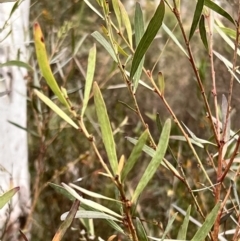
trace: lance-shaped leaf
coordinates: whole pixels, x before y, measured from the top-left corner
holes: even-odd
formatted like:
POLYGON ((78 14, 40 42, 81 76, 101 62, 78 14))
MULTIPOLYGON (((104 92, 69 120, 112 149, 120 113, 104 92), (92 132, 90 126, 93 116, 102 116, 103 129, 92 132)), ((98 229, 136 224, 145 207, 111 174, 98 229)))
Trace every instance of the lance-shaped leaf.
POLYGON ((129 43, 132 48, 132 31, 131 24, 129 18, 129 17, 125 8, 121 1, 118 1, 120 9, 121 16, 122 18, 122 22, 125 26, 129 42, 129 43))
POLYGON ((63 183, 62 184, 67 191, 73 196, 81 202, 81 204, 83 204, 89 207, 102 212, 109 214, 113 216, 121 219, 122 217, 121 215, 102 205, 95 202, 91 200, 86 199, 79 195, 74 189, 67 185, 63 183))
POLYGON ((130 73, 130 78, 132 79, 142 59, 150 45, 154 39, 156 35, 162 24, 163 18, 164 18, 165 8, 165 4, 163 0, 161 0, 158 6, 154 15, 149 23, 147 28, 145 32, 138 45, 133 58, 132 65, 130 73))
POLYGON ((46 96, 39 91, 35 89, 34 91, 41 100, 48 106, 58 115, 68 123, 74 127, 74 128, 79 129, 79 128, 75 122, 64 112, 53 102, 46 96))
POLYGON ((106 39, 97 31, 96 31, 91 34, 103 47, 104 47, 113 59, 116 63, 117 61, 117 59, 114 51, 112 47, 106 39))
MULTIPOLYGON (((144 26, 143 15, 141 7, 139 3, 136 3, 135 14, 134 22, 135 30, 135 41, 137 47, 144 33, 144 26)), ((138 83, 140 79, 142 71, 142 69, 144 62, 145 57, 143 56, 142 60, 140 62, 135 74, 134 73, 133 82, 133 91, 135 94, 138 84, 138 83)))
POLYGON ((118 162, 116 152, 115 144, 111 127, 106 107, 100 90, 97 83, 95 81, 94 84, 93 88, 94 96, 95 108, 96 110, 98 119, 101 129, 102 137, 103 141, 107 154, 113 173, 116 174, 118 167, 118 162))
POLYGON ((66 189, 59 185, 53 183, 49 183, 49 187, 50 186, 59 193, 63 195, 67 198, 72 201, 74 201, 76 198, 73 197, 66 189))
POLYGON ((12 60, 8 61, 4 63, 0 63, 0 69, 1 67, 10 66, 14 66, 22 68, 26 68, 27 70, 32 72, 33 70, 33 68, 27 63, 17 60, 12 60))
POLYGON ((88 190, 76 185, 72 183, 70 183, 69 186, 70 186, 89 196, 100 199, 105 199, 110 201, 119 202, 121 203, 121 201, 107 197, 102 195, 88 190))
POLYGON ((87 106, 91 89, 94 75, 96 59, 96 46, 94 43, 94 46, 90 49, 89 53, 88 62, 87 72, 86 76, 86 80, 84 94, 83 104, 81 112, 81 117, 83 117, 85 110, 87 106))
POLYGON ((216 12, 227 19, 235 25, 235 23, 232 17, 222 8, 211 0, 205 0, 204 3, 204 5, 216 12))
POLYGON ((136 163, 142 152, 142 150, 146 142, 148 137, 148 133, 147 130, 143 132, 143 133, 138 140, 131 153, 124 167, 122 174, 122 178, 123 182, 124 180, 128 174, 132 169, 136 163))
POLYGON ((62 240, 63 237, 67 230, 71 225, 76 213, 78 210, 78 209, 80 202, 77 200, 75 200, 64 222, 61 224, 54 237, 52 240, 53 241, 58 241, 62 240))
POLYGON ((14 188, 13 188, 6 192, 1 195, 0 196, 0 209, 2 209, 5 205, 6 204, 7 204, 14 195, 19 191, 20 187, 16 187, 14 188))
MULTIPOLYGON (((174 173, 175 173, 176 176, 181 176, 175 167, 169 162, 165 159, 164 158, 164 162, 159 163, 166 168, 174 173)), ((156 151, 149 147, 150 146, 144 145, 143 149, 142 150, 147 154, 152 157, 154 157, 154 156, 156 152, 156 151)), ((130 137, 126 137, 126 139, 135 145, 136 145, 137 141, 136 139, 130 137)))
POLYGON ((206 219, 202 226, 200 227, 194 236, 191 240, 192 241, 206 240, 205 239, 206 237, 209 233, 217 217, 219 209, 220 209, 221 204, 219 203, 218 202, 209 214, 206 219))
POLYGON ((115 14, 117 19, 119 30, 121 30, 121 28, 122 22, 120 9, 119 4, 119 0, 112 0, 112 3, 115 14))
POLYGON ((171 121, 169 118, 165 123, 161 134, 157 148, 154 156, 149 164, 146 169, 141 179, 138 184, 136 189, 133 195, 132 200, 133 203, 136 202, 139 196, 142 192, 157 170, 163 159, 166 151, 167 149, 169 138, 171 127, 171 121))
POLYGON ((64 97, 54 77, 50 67, 49 63, 45 46, 44 39, 40 26, 38 23, 35 23, 34 26, 34 38, 36 53, 39 66, 42 74, 46 81, 48 85, 61 102, 63 104, 67 107, 69 108, 69 104, 68 103, 64 97))
MULTIPOLYGON (((117 222, 121 221, 120 220, 114 217, 104 213, 96 211, 80 210, 79 212, 78 210, 75 216, 75 218, 79 218, 96 219, 103 219, 112 220, 117 222)), ((67 216, 70 213, 68 212, 65 213, 61 215, 61 220, 65 220, 67 216)))
POLYGON ((140 219, 137 217, 136 220, 136 227, 137 235, 139 239, 139 240, 143 241, 147 241, 149 240, 147 236, 146 231, 140 219))
POLYGON ((166 236, 168 233, 172 228, 173 223, 176 218, 178 214, 179 213, 175 213, 169 220, 166 228, 165 229, 163 234, 162 237, 161 241, 164 241, 166 236))
POLYGON ((207 51, 208 51, 208 44, 206 31, 205 24, 205 20, 204 15, 202 15, 200 20, 199 25, 200 36, 203 43, 207 51))
POLYGON ((179 41, 170 29, 163 23, 162 25, 163 29, 169 36, 180 49, 189 59, 189 57, 187 53, 179 41))
POLYGON ((204 4, 204 0, 198 0, 194 14, 194 15, 190 31, 189 37, 189 41, 190 41, 196 29, 201 16, 204 4))
POLYGON ((182 240, 186 240, 187 231, 189 222, 190 215, 191 209, 191 205, 190 205, 187 210, 183 223, 180 228, 178 234, 177 239, 182 240))

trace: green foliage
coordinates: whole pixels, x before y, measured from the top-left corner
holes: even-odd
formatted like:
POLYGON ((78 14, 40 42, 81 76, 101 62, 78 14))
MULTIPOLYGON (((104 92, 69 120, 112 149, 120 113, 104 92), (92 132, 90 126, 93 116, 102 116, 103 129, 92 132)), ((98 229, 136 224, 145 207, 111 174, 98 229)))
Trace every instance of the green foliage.
MULTIPOLYGON (((237 157, 240 143, 238 135, 229 127, 233 117, 230 114, 233 92, 233 80, 238 78, 238 71, 236 61, 238 38, 237 26, 228 10, 209 0, 183 3, 179 1, 160 1, 154 8, 155 12, 148 21, 145 17, 152 12, 137 2, 132 12, 128 10, 127 2, 116 0, 109 2, 103 0, 81 1, 80 13, 74 13, 69 25, 61 23, 59 29, 64 27, 64 31, 52 46, 47 46, 51 38, 46 42, 46 49, 41 41, 41 33, 35 31, 35 42, 38 62, 43 76, 56 99, 47 91, 45 82, 41 83, 42 91, 34 90, 31 94, 31 102, 34 109, 34 116, 42 149, 47 157, 47 161, 40 155, 38 163, 44 162, 46 173, 39 171, 36 175, 44 177, 41 183, 51 181, 51 187, 60 194, 64 203, 75 200, 80 201, 80 207, 68 212, 69 208, 59 203, 55 204, 66 223, 61 225, 54 240, 60 240, 69 228, 72 221, 79 238, 87 241, 90 234, 105 240, 157 240, 217 240, 224 237, 219 231, 222 215, 227 218, 231 215, 233 222, 226 223, 224 231, 236 228, 238 209, 234 203, 239 201, 236 189, 239 172, 238 164, 234 161, 237 157), (225 89, 231 97, 223 97, 220 106, 217 89, 220 85, 215 75, 214 55, 223 62, 227 68, 225 74, 230 74, 230 84, 225 89), (210 10, 216 13, 223 19, 216 19, 214 26, 221 38, 221 44, 235 57, 230 61, 231 57, 215 47, 212 37, 215 33, 208 19, 210 10), (61 61, 59 50, 70 44, 63 39, 70 37, 72 48, 61 61), (79 234, 82 227, 88 232, 86 236, 79 234), (198 62, 205 66, 199 72, 198 62), (78 17, 83 14, 80 28, 78 17), (229 191, 235 186, 234 196, 229 191), (173 22, 163 21, 166 16, 173 22), (180 215, 172 209, 182 210, 180 215), (208 122, 203 120, 207 112, 208 122), (233 182, 229 188, 229 178, 233 182), (53 51, 47 54, 45 49, 53 51), (59 105, 58 100, 65 106, 59 105), (179 9, 187 13, 182 14, 179 9)), ((41 197, 46 191, 47 185, 43 184, 36 211, 40 210, 44 202, 41 197)), ((35 77, 36 84, 41 77, 35 77)), ((237 236, 232 236, 233 241, 237 240, 237 236)), ((43 29, 48 27, 42 24, 43 29)))

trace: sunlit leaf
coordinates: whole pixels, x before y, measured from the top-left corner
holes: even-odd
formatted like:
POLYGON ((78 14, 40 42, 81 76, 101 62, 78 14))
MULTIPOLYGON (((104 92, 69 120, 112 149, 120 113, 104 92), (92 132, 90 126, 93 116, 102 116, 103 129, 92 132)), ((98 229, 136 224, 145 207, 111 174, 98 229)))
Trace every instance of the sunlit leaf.
POLYGON ((84 0, 84 1, 88 6, 89 8, 93 10, 93 12, 95 12, 101 19, 105 19, 104 18, 100 12, 87 0, 84 0))
POLYGON ((13 188, 6 192, 1 195, 0 196, 0 209, 2 209, 11 199, 20 189, 20 187, 17 187, 13 188))
POLYGON ((36 22, 34 25, 34 38, 36 53, 39 66, 42 74, 46 81, 48 85, 61 102, 67 107, 69 108, 69 104, 68 103, 64 97, 54 77, 50 67, 48 59, 43 35, 39 24, 36 22))
POLYGON ((164 95, 165 85, 164 77, 161 71, 160 73, 159 71, 158 76, 158 83, 161 94, 164 95))
POLYGON ((56 233, 55 234, 53 239, 51 240, 54 241, 58 241, 62 240, 63 237, 67 230, 71 225, 77 211, 80 203, 77 199, 73 204, 65 220, 60 226, 56 233))
POLYGON ((67 185, 63 183, 62 182, 63 187, 73 196, 81 202, 81 204, 83 204, 89 207, 94 209, 108 214, 118 218, 122 219, 122 216, 119 214, 104 206, 93 201, 92 200, 86 199, 79 195, 74 189, 67 185))
POLYGON ((193 19, 190 31, 189 37, 189 41, 190 41, 196 29, 201 16, 204 4, 204 0, 198 0, 197 3, 195 10, 193 19))
POLYGON ((124 24, 126 29, 129 42, 129 43, 132 48, 132 30, 131 25, 128 14, 124 6, 121 1, 118 1, 120 9, 120 11, 122 19, 122 24, 124 24))
POLYGON ((207 236, 211 230, 211 229, 213 225, 216 220, 218 214, 219 208, 220 210, 221 204, 219 203, 217 203, 210 213, 208 215, 203 224, 198 230, 194 236, 191 240, 191 241, 195 241, 204 240, 207 236))
POLYGON ((90 50, 89 52, 88 63, 86 78, 84 94, 83 104, 81 112, 81 117, 83 117, 84 113, 88 103, 90 93, 92 86, 94 75, 96 60, 96 45, 94 45, 90 50))
POLYGON ((133 58, 132 65, 130 73, 130 79, 132 79, 142 59, 150 45, 154 39, 156 35, 162 24, 163 18, 164 18, 165 8, 165 4, 163 0, 161 0, 154 14, 154 15, 150 21, 146 30, 138 45, 133 58))
MULTIPOLYGON (((75 218, 79 218, 96 219, 105 219, 112 220, 117 222, 121 221, 116 218, 107 214, 100 212, 96 211, 80 210, 76 212, 75 218)), ((61 215, 61 219, 62 221, 66 219, 66 218, 69 213, 70 212, 67 212, 61 215)))
POLYGON ((159 142, 157 146, 155 154, 150 162, 147 167, 136 188, 132 197, 132 202, 135 203, 140 195, 159 167, 164 157, 165 153, 167 149, 169 138, 171 127, 171 121, 169 118, 165 123, 160 137, 159 142))
POLYGON ((230 28, 224 27, 220 27, 221 30, 228 36, 234 40, 236 39, 236 30, 230 28))
POLYGON ((117 20, 119 28, 120 31, 121 29, 122 22, 120 9, 119 4, 119 0, 112 0, 112 3, 113 7, 117 20))
POLYGON ((79 129, 78 125, 64 112, 53 102, 46 96, 39 91, 35 89, 34 90, 34 91, 41 100, 48 106, 58 115, 69 124, 74 127, 74 128, 79 129))
POLYGON ((110 198, 94 192, 88 190, 74 184, 70 183, 69 186, 70 186, 89 196, 96 198, 103 199, 116 202, 120 202, 120 203, 122 202, 115 199, 110 198))

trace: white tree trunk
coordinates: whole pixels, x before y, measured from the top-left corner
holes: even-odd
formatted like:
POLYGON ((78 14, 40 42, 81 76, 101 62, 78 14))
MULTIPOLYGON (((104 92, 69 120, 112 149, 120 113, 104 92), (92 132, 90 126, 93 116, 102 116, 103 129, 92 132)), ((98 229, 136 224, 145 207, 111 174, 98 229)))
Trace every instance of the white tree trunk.
MULTIPOLYGON (((24 218, 27 214, 30 206, 30 191, 28 165, 27 135, 26 131, 13 125, 8 121, 15 123, 20 126, 26 128, 26 81, 24 78, 27 74, 26 69, 15 67, 2 67, 0 70, 0 194, 13 187, 20 186, 20 191, 14 197, 11 202, 0 211, 0 240, 18 240, 19 230, 23 224, 24 218)), ((0 64, 4 63, 10 60, 20 60, 27 63, 26 41, 28 40, 29 21, 28 23, 30 2, 29 0, 23 0, 20 4, 9 20, 10 13, 15 3, 0 3, 0 64), (7 25, 5 25, 7 20, 7 25)))

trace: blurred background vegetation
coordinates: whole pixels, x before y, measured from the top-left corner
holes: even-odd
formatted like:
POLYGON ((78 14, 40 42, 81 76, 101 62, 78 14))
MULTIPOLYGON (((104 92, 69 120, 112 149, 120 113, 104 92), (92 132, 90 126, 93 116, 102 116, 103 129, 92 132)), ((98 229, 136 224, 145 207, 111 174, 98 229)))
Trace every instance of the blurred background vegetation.
MULTIPOLYGON (((90 190, 109 196, 114 198, 113 185, 97 174, 101 167, 87 140, 83 136, 67 125, 54 113, 37 99, 32 92, 34 86, 40 86, 48 96, 52 96, 38 70, 35 52, 32 45, 30 62, 36 69, 35 73, 30 75, 28 86, 28 97, 29 161, 31 176, 31 186, 33 202, 32 215, 32 241, 51 240, 61 223, 60 218, 61 214, 69 210, 71 206, 71 201, 50 187, 47 182, 52 182, 57 184, 73 182, 79 178, 83 178, 81 185, 90 190)), ((53 1, 40 0, 32 1, 31 12, 31 23, 38 20, 43 30, 46 44, 56 78, 59 84, 65 86, 69 92, 69 97, 77 110, 81 109, 81 100, 84 88, 84 77, 86 70, 88 51, 96 41, 89 35, 96 30, 101 32, 102 20, 80 0, 57 0, 53 1)), ((161 52, 162 55, 155 72, 160 71, 164 73, 166 84, 166 97, 178 117, 200 138, 210 138, 207 119, 193 73, 186 58, 171 40, 164 46, 169 37, 161 30, 158 36, 147 53, 145 64, 146 69, 151 68, 161 52)), ((107 107, 109 116, 115 133, 118 155, 124 154, 127 158, 133 146, 126 140, 124 136, 138 137, 143 129, 142 125, 136 115, 121 102, 133 105, 132 101, 125 88, 119 88, 117 84, 122 84, 121 75, 112 60, 103 48, 97 44, 97 66, 94 80, 102 87, 102 91, 107 107)), ((141 208, 137 211, 151 223, 147 226, 152 234, 159 234, 159 226, 165 227, 172 209, 171 204, 175 203, 186 210, 189 198, 185 188, 168 172, 164 168, 159 170, 140 199, 141 208), (157 225, 151 225, 152 221, 158 221, 157 225)), ((137 92, 137 97, 142 111, 156 142, 160 133, 154 121, 158 112, 162 123, 169 115, 159 99, 151 92, 140 86, 137 92)), ((182 162, 193 188, 198 182, 198 167, 191 154, 183 143, 172 141, 170 145, 175 153, 182 162)), ((200 41, 199 35, 195 35, 193 49, 200 73, 203 78, 207 94, 211 103, 211 92, 210 69, 206 51, 200 41)), ((216 59, 217 81, 219 96, 227 94, 229 74, 224 65, 216 59)), ((96 138, 98 147, 102 146, 92 98, 87 109, 87 126, 96 138)), ((127 185, 129 191, 133 190, 139 178, 139 174, 144 170, 150 158, 143 154, 141 159, 130 176, 127 185)), ((189 30, 191 23, 195 4, 182 0, 182 7, 184 26, 189 30)), ((95 227, 96 234, 106 240, 114 231, 103 221, 97 221, 95 227)), ((79 221, 75 221, 72 229, 67 232, 63 240, 80 240, 82 227, 79 221)), ((147 24, 154 12, 154 1, 146 1, 144 5, 144 16, 147 24)), ((221 46, 221 39, 216 36, 215 43, 216 50, 230 58, 230 48, 225 45, 221 46)), ((239 113, 239 86, 234 87, 233 104, 234 109, 239 113)), ((164 20, 170 28, 174 28, 176 21, 172 13, 168 10, 164 20)), ((212 197, 201 204, 207 209, 211 207, 212 197)), ((233 118, 232 126, 235 130, 239 128, 238 118, 233 118)), ((222 0, 228 8, 230 13, 233 13, 233 3, 229 3, 222 0)), ((128 7, 129 14, 134 16, 134 4, 128 7)), ((181 40, 180 31, 177 26, 173 32, 181 40)), ((171 134, 175 135, 180 133, 174 124, 171 134)), ((96 1, 91 1, 92 5, 97 6, 96 1)), ((100 148, 104 157, 104 149, 100 148)), ((179 226, 182 221, 179 217, 179 226)), ((197 229, 194 225, 193 232, 197 229)))

